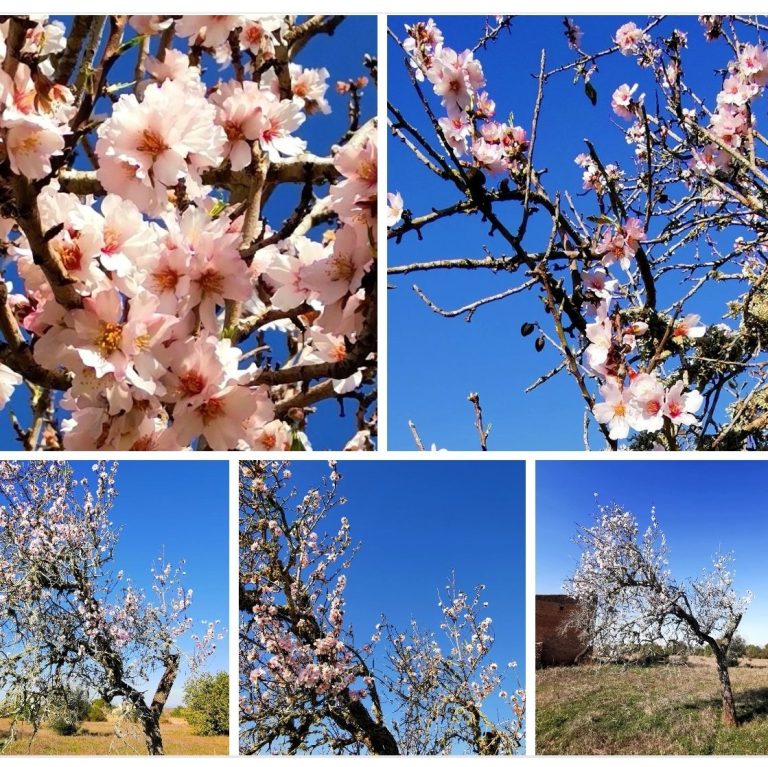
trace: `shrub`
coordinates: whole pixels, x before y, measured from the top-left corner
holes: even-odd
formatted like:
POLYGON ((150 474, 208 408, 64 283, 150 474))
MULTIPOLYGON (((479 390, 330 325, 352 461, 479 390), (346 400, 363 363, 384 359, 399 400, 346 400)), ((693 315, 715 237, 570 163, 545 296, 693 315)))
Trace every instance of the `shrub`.
POLYGON ((190 724, 195 734, 207 736, 216 735, 225 735, 229 733, 229 714, 228 699, 229 677, 226 672, 221 671, 216 674, 203 674, 188 681, 184 689, 184 701, 185 717, 190 724))
POLYGON ((86 718, 87 721, 96 722, 103 722, 108 720, 108 714, 112 707, 105 699, 98 698, 91 703, 86 718))
POLYGON ((76 734, 79 728, 79 722, 72 717, 68 712, 62 712, 55 715, 48 723, 51 729, 53 729, 58 735, 65 736, 71 736, 76 734))
POLYGON ((57 734, 65 736, 73 735, 78 731, 80 723, 87 718, 90 707, 87 693, 84 689, 64 687, 54 693, 52 704, 47 717, 47 723, 57 734))

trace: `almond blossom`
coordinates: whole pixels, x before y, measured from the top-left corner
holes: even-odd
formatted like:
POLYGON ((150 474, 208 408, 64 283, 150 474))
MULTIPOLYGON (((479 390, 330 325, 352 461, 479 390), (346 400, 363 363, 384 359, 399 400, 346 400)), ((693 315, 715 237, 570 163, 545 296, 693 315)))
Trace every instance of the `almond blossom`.
POLYGON ((357 399, 374 387, 377 206, 377 129, 363 97, 369 80, 358 76, 355 97, 328 95, 328 81, 335 69, 292 60, 307 42, 340 26, 304 28, 294 16, 256 14, 229 16, 133 16, 126 18, 83 17, 94 29, 69 51, 65 37, 69 25, 43 17, 7 17, 0 25, 4 69, 0 74, 0 151, 13 178, 0 207, 0 244, 8 255, 2 325, 8 352, 3 358, 1 407, 20 377, 33 401, 33 424, 16 434, 29 449, 312 449, 305 431, 320 400, 349 398, 362 406, 339 446, 366 429, 375 447, 375 398, 357 399), (345 122, 350 109, 357 110, 354 128, 323 154, 314 154, 305 124, 339 108, 345 122), (145 46, 129 86, 116 77, 136 41, 145 46), (286 78, 269 64, 288 36, 300 34, 302 43, 286 53, 286 78), (304 189, 289 215, 270 199, 291 200, 296 187, 304 189), (327 381, 330 385, 306 400, 306 387, 327 381), (351 375, 339 348, 360 362, 351 375))
POLYGON ((631 88, 628 84, 623 84, 616 89, 613 94, 611 100, 611 105, 614 112, 619 116, 626 119, 633 119, 637 105, 643 103, 644 95, 642 95, 637 99, 632 98, 639 87, 636 82, 631 88))
POLYGON ((112 116, 99 128, 96 152, 107 163, 98 171, 99 179, 108 192, 120 193, 127 191, 130 200, 145 212, 157 214, 168 206, 167 193, 184 177, 200 184, 200 170, 220 164, 226 137, 223 130, 214 123, 215 109, 204 97, 204 85, 199 82, 185 85, 174 80, 166 80, 159 85, 153 84, 146 87, 141 103, 132 95, 122 95, 115 105, 112 116), (148 198, 124 187, 123 179, 131 176, 151 193, 148 198), (169 111, 176 116, 171 122, 166 118, 169 111))
POLYGON ((622 54, 629 55, 637 52, 637 46, 644 38, 644 32, 638 28, 634 22, 627 22, 617 29, 614 39, 622 54))

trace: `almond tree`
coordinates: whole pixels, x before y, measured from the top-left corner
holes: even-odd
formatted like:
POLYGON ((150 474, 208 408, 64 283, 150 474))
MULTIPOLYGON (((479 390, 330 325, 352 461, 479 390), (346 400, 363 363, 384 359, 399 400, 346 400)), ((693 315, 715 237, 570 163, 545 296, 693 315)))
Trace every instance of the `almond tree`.
POLYGON ((0 560, 0 688, 4 693, 3 714, 11 719, 11 743, 19 719, 30 719, 35 732, 68 690, 78 688, 96 692, 105 702, 121 699, 140 725, 148 754, 164 754, 159 721, 184 659, 195 670, 214 649, 215 623, 210 623, 204 636, 191 635, 195 650, 186 656, 178 642, 193 628, 189 610, 193 593, 180 585, 181 565, 176 569, 160 559, 153 570, 152 596, 135 586, 122 570, 115 571, 115 550, 119 535, 109 518, 116 495, 117 463, 94 463, 92 477, 81 476, 66 462, 5 462, 0 462, 0 560), (145 692, 151 675, 161 675, 151 695, 145 692))
MULTIPOLYGON (((228 15, 224 16, 76 16, 63 18, 0 16, 0 250, 8 256, 0 284, 0 407, 22 384, 29 394, 30 422, 12 421, 24 449, 308 449, 307 423, 319 402, 335 399, 355 410, 348 449, 371 449, 376 430, 375 405, 376 306, 375 293, 377 147, 375 120, 363 120, 369 82, 376 77, 376 60, 369 55, 360 63, 361 75, 335 84, 337 95, 328 94, 330 70, 299 64, 314 38, 336 33, 344 16, 228 15), (346 115, 332 150, 308 145, 303 126, 331 112, 331 102, 346 115)), ((23 404, 23 389, 13 402, 23 404)))
POLYGON ((597 657, 617 661, 648 642, 684 646, 694 643, 712 648, 722 692, 723 722, 734 727, 737 721, 728 665, 729 650, 745 610, 751 600, 751 593, 740 598, 734 590, 730 555, 714 556, 712 569, 695 578, 679 581, 673 577, 669 568, 667 543, 653 509, 648 529, 641 532, 637 519, 622 507, 615 505, 600 506, 593 526, 579 528, 576 540, 582 551, 578 567, 566 585, 566 591, 577 599, 579 607, 572 624, 580 630, 597 657))
MULTIPOLYGON (((393 147, 405 147, 415 174, 440 180, 453 200, 436 208, 425 200, 401 198, 397 178, 391 179, 388 243, 396 257, 398 243, 423 241, 425 258, 389 267, 392 277, 421 273, 478 271, 495 276, 499 288, 456 308, 443 308, 440 299, 412 286, 427 308, 443 317, 471 319, 488 304, 530 294, 540 299, 542 312, 521 323, 520 332, 539 351, 554 349, 555 364, 527 387, 530 392, 557 376, 569 376, 584 407, 584 443, 589 448, 596 432, 601 445, 610 449, 764 449, 768 443, 768 370, 763 354, 766 326, 765 248, 768 231, 768 177, 765 172, 768 143, 754 116, 764 112, 768 74, 768 51, 761 39, 765 18, 737 16, 700 16, 700 28, 690 32, 674 27, 686 19, 655 17, 620 25, 611 39, 590 39, 571 18, 564 19, 562 45, 542 50, 536 73, 512 69, 503 83, 487 84, 482 64, 485 57, 502 57, 515 46, 516 20, 508 15, 489 20, 474 46, 456 50, 432 18, 390 30, 391 46, 406 72, 408 102, 400 89, 390 89, 389 124, 393 147), (615 132, 617 119, 628 148, 616 158, 601 147, 602 132, 587 136, 578 157, 546 156, 538 138, 544 121, 562 121, 562 106, 548 98, 549 84, 567 76, 593 105, 598 123, 615 132), (435 258, 430 232, 468 216, 488 227, 477 253, 441 253, 435 258), (692 86, 690 74, 701 67, 687 53, 688 34, 701 34, 710 42, 711 95, 692 86), (597 69, 610 58, 631 57, 636 63, 636 82, 609 81, 607 99, 597 69), (515 82, 533 75, 539 84, 535 98, 522 103, 515 82), (573 183, 552 179, 546 168, 561 163, 559 180, 572 168, 573 183)), ((566 119, 561 130, 582 130, 566 119)), ((482 447, 487 435, 478 419, 482 447)), ((558 23, 542 17, 540 25, 558 23)))
POLYGON ((241 751, 246 753, 439 754, 462 750, 475 754, 517 753, 523 741, 524 691, 502 689, 503 675, 487 657, 494 643, 490 618, 478 616, 488 605, 480 602, 481 587, 472 599, 453 587, 441 605, 447 653, 433 633, 421 631, 415 621, 407 633, 399 631, 384 619, 374 627, 368 641, 356 641, 352 628, 345 619, 345 589, 354 551, 348 518, 341 517, 336 534, 322 532, 337 506, 346 503, 337 490, 341 477, 333 460, 327 478, 302 496, 292 483, 289 463, 241 462, 240 503, 240 690, 241 751), (494 717, 487 699, 496 695, 511 710, 508 719, 494 717), (387 662, 377 668, 377 647, 387 662))

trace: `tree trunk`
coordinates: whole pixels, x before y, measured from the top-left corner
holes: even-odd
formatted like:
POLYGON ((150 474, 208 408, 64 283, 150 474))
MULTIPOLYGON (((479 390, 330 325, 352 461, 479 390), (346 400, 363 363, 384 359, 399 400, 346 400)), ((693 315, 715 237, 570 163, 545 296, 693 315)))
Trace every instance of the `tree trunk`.
POLYGON ((164 755, 164 750, 159 723, 159 717, 155 717, 148 709, 139 713, 140 721, 143 729, 148 755, 164 755))
POLYGON ((348 700, 347 704, 342 711, 330 713, 331 718, 364 745, 371 755, 399 755, 397 741, 385 725, 375 721, 363 704, 356 700, 348 700))
POLYGON ((728 727, 734 727, 738 725, 736 714, 734 701, 726 655, 722 651, 715 654, 715 656, 721 687, 723 711, 722 716, 724 724, 728 727))

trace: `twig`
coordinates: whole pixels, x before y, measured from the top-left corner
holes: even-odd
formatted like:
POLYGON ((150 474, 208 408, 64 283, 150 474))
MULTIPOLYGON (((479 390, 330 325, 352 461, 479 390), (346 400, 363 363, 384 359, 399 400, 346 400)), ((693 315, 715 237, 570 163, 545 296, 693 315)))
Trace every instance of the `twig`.
POLYGON ((478 432, 480 443, 481 451, 487 451, 487 439, 491 431, 491 427, 490 423, 486 429, 484 426, 483 421, 483 417, 479 394, 475 392, 473 392, 468 395, 468 399, 472 404, 475 417, 475 426, 478 432))
POLYGON ((417 430, 415 423, 411 420, 408 421, 408 426, 411 432, 413 438, 419 451, 425 451, 425 448, 421 438, 417 430))

